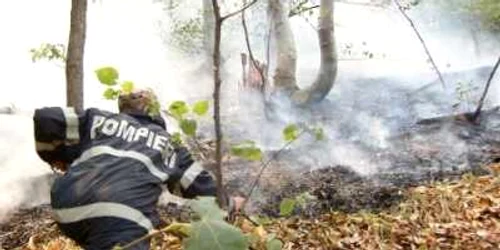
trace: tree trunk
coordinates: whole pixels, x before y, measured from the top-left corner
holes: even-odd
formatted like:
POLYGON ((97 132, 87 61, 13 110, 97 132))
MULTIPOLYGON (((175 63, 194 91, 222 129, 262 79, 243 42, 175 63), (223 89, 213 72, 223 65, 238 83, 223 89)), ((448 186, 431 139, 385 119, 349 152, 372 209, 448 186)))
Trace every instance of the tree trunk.
POLYGON ((86 24, 87 0, 72 0, 71 21, 66 63, 67 99, 67 106, 83 109, 83 63, 86 32, 86 24))
POLYGON ((292 99, 296 103, 300 105, 318 102, 325 98, 333 86, 337 74, 338 62, 334 33, 334 18, 333 20, 334 4, 332 0, 321 0, 318 30, 318 35, 320 50, 320 67, 317 78, 309 88, 301 90, 297 87, 295 75, 296 73, 296 65, 297 57, 296 48, 290 24, 288 18, 288 14, 280 0, 270 0, 270 8, 272 17, 274 36, 276 40, 277 54, 276 67, 274 79, 274 84, 277 90, 290 92, 292 99))
POLYGON ((290 23, 288 19, 288 15, 282 0, 269 0, 269 5, 274 34, 274 38, 276 42, 276 66, 275 73, 273 77, 274 81, 274 86, 281 91, 292 92, 299 89, 296 83, 297 52, 294 38, 290 23))

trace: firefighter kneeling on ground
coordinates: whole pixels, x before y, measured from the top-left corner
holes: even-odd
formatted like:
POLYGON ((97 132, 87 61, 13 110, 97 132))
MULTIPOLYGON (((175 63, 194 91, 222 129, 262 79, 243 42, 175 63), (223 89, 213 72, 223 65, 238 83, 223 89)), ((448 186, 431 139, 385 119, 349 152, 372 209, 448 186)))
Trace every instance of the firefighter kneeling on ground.
MULTIPOLYGON (((155 207, 162 192, 162 185, 166 184, 169 190, 179 189, 184 198, 194 198, 198 196, 216 196, 216 187, 213 177, 199 163, 194 161, 185 147, 177 147, 170 143, 164 120, 159 116, 149 116, 147 110, 149 104, 156 99, 152 91, 140 90, 119 97, 119 114, 92 108, 80 111, 73 108, 47 107, 35 110, 34 125, 37 154, 54 168, 65 173, 57 178, 51 189, 51 203, 55 220, 62 232, 86 249, 110 249, 116 245, 124 245, 146 234, 159 225, 160 219, 155 207)), ((239 197, 231 198, 232 209, 239 209, 244 200, 239 197)), ((149 249, 149 240, 136 245, 132 249, 149 249)))

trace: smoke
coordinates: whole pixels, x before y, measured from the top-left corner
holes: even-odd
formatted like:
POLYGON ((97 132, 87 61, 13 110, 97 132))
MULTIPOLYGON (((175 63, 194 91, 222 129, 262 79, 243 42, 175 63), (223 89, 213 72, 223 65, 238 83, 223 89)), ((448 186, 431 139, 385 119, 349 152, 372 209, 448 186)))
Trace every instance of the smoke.
MULTIPOLYGON (((387 167, 387 162, 375 160, 375 152, 393 150, 388 138, 403 132, 420 119, 466 111, 475 105, 479 86, 483 85, 500 49, 496 36, 477 28, 476 24, 449 16, 446 9, 427 1, 426 5, 419 6, 409 12, 417 25, 448 84, 446 91, 441 87, 414 32, 393 5, 386 9, 338 3, 335 11, 337 44, 341 56, 338 78, 332 91, 325 102, 308 109, 296 109, 285 98, 275 97, 274 102, 276 112, 266 113, 264 100, 259 92, 240 89, 241 73, 240 53, 246 50, 238 17, 225 24, 225 34, 222 45, 224 57, 222 107, 225 138, 230 141, 253 140, 265 150, 278 150, 284 143, 280 132, 287 124, 301 122, 323 128, 328 139, 318 143, 308 134, 292 145, 287 156, 291 171, 308 170, 339 164, 351 166, 358 172, 366 175, 387 167), (460 99, 457 87, 458 80, 471 85, 468 96, 460 99), (365 51, 372 53, 374 58, 368 60, 362 56, 365 51), (346 46, 351 48, 351 55, 346 52, 346 46)), ((171 22, 163 9, 163 3, 137 0, 111 0, 89 4, 87 45, 85 55, 85 105, 116 111, 114 103, 104 100, 101 94, 103 89, 94 77, 93 69, 109 65, 119 68, 121 79, 134 81, 137 87, 154 87, 163 105, 174 100, 211 100, 212 76, 200 70, 204 64, 198 55, 187 56, 166 43, 171 22)), ((1 47, 1 65, 10 65, 2 75, 0 106, 14 103, 20 110, 30 110, 42 106, 64 106, 64 71, 50 63, 31 64, 28 50, 44 42, 63 43, 67 40, 69 3, 62 4, 58 1, 43 1, 26 0, 0 3, 0 23, 8 44, 1 47), (15 27, 12 23, 24 24, 15 27)), ((15 208, 31 200, 33 204, 48 201, 48 183, 28 184, 42 179, 50 171, 34 152, 31 121, 28 117, 0 116, 0 170, 0 219, 15 208)), ((293 17, 292 23, 298 48, 298 82, 300 87, 306 87, 315 79, 319 64, 319 47, 315 30, 302 17, 293 17)), ((265 13, 248 12, 248 17, 254 54, 261 60, 265 59, 265 45, 267 31, 265 13)), ((189 17, 198 13, 195 9, 201 6, 201 0, 183 1, 192 9, 178 9, 180 16, 189 17)), ((465 145, 457 144, 453 135, 443 130, 443 142, 462 146, 454 148, 456 156, 467 150, 465 145)), ((494 87, 489 95, 487 107, 497 104, 500 96, 500 87, 494 87)), ((202 133, 209 137, 213 136, 211 124, 208 120, 201 123, 202 133)), ((493 86, 500 82, 496 77, 493 86)))

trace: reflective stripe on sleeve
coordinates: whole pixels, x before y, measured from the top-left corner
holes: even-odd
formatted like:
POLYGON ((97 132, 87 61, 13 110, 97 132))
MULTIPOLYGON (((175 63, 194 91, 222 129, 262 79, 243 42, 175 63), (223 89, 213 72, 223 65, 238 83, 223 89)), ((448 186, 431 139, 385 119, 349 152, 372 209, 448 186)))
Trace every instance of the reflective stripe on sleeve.
POLYGON ((66 123, 66 140, 71 141, 79 142, 80 138, 79 133, 79 122, 77 113, 76 113, 74 108, 70 107, 71 108, 64 108, 62 109, 63 111, 66 123))
POLYGON ((162 181, 168 180, 168 174, 162 172, 156 167, 148 156, 138 152, 134 151, 129 151, 116 149, 109 146, 95 146, 83 152, 81 156, 73 162, 72 166, 79 164, 88 160, 94 157, 107 154, 112 155, 118 157, 125 157, 130 158, 136 160, 140 162, 148 169, 150 173, 158 178, 162 181))
POLYGON ((122 204, 109 202, 100 202, 92 204, 70 208, 58 209, 53 209, 54 216, 56 221, 60 223, 71 223, 81 221, 87 219, 102 217, 112 217, 125 219, 136 223, 140 226, 144 228, 148 231, 152 230, 153 226, 151 222, 143 213, 136 209, 122 204))
POLYGON ((181 184, 184 189, 188 189, 191 184, 195 181, 196 177, 204 171, 203 167, 197 162, 194 162, 184 173, 180 180, 180 182, 181 184))
POLYGON ((40 152, 43 151, 52 151, 56 149, 56 145, 52 143, 38 142, 37 140, 35 143, 36 151, 40 152))

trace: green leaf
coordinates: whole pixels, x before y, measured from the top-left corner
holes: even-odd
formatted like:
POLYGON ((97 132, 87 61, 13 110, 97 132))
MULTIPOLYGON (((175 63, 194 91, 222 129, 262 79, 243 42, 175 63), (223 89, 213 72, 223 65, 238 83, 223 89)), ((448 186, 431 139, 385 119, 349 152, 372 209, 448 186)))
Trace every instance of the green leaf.
POLYGON ((157 116, 161 113, 160 112, 161 107, 159 102, 157 101, 159 100, 153 100, 149 103, 148 103, 146 108, 149 116, 157 116))
POLYGON ((182 119, 183 115, 189 112, 189 109, 187 105, 184 101, 174 101, 169 107, 169 112, 177 119, 182 119))
POLYGON ((208 197, 204 196, 206 197, 200 197, 196 199, 189 202, 189 205, 192 209, 200 218, 207 217, 208 217, 215 220, 223 220, 227 213, 218 206, 216 202, 215 197, 208 197))
POLYGON ((105 99, 110 100, 115 100, 119 97, 120 93, 120 91, 112 88, 108 88, 104 91, 103 95, 105 99))
POLYGON ((124 81, 121 85, 121 89, 124 94, 128 94, 132 92, 134 88, 134 83, 131 81, 124 81))
POLYGON ((180 122, 180 127, 184 134, 188 135, 189 136, 195 136, 197 128, 197 123, 195 120, 189 119, 182 119, 180 122))
POLYGON ((117 70, 115 68, 111 67, 105 67, 95 70, 95 72, 99 81, 104 85, 113 86, 117 84, 117 79, 119 78, 119 74, 117 70))
POLYGON ((191 236, 183 241, 184 249, 189 250, 244 250, 248 249, 248 240, 239 229, 229 224, 222 220, 213 220, 206 217, 197 222, 193 222, 192 225, 191 236))
POLYGON ((313 129, 316 140, 320 141, 323 140, 324 140, 325 136, 323 128, 318 127, 313 129))
POLYGON ((200 101, 196 102, 193 106, 193 112, 200 116, 201 116, 207 113, 209 106, 209 101, 205 101, 207 100, 203 101, 200 101))
POLYGON ((197 250, 201 249, 208 250, 246 250, 248 247, 248 241, 242 232, 237 228, 224 221, 224 217, 228 214, 219 208, 215 201, 215 197, 201 197, 196 200, 191 200, 190 205, 193 210, 200 218, 200 220, 191 223, 190 237, 183 241, 184 249, 189 250, 197 250))
POLYGON ((175 145, 181 145, 183 142, 181 138, 181 134, 178 132, 176 132, 172 134, 170 138, 171 143, 175 145))
POLYGON ((296 200, 294 199, 286 198, 282 200, 280 204, 280 215, 283 216, 287 216, 291 215, 294 209, 296 204, 296 200))
POLYGON ((247 160, 256 161, 260 161, 262 158, 262 153, 260 148, 256 147, 254 142, 250 141, 247 141, 236 145, 231 148, 231 153, 236 156, 240 157, 247 160))
POLYGON ((299 130, 298 126, 295 124, 291 124, 284 128, 282 132, 284 140, 287 142, 293 141, 297 139, 298 138, 299 130))
POLYGON ((269 234, 266 241, 266 249, 269 250, 281 250, 283 247, 283 243, 278 239, 276 239, 276 234, 269 234))

